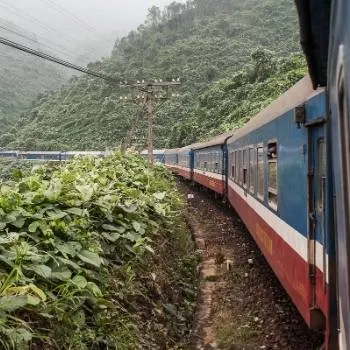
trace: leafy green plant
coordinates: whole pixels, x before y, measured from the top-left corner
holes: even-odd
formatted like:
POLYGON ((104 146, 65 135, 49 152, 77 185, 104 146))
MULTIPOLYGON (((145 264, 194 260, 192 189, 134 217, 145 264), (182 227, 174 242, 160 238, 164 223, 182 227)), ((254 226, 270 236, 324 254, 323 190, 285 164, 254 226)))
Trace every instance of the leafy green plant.
POLYGON ((170 176, 163 166, 150 166, 143 160, 133 155, 116 154, 100 159, 90 157, 78 159, 55 168, 44 167, 33 169, 28 175, 0 185, 0 336, 3 349, 27 349, 30 344, 39 348, 78 349, 95 349, 106 348, 137 349, 142 338, 140 315, 135 310, 137 304, 145 298, 146 288, 138 282, 140 269, 154 253, 155 246, 153 240, 163 232, 170 232, 169 227, 177 220, 181 207, 181 202, 170 176))

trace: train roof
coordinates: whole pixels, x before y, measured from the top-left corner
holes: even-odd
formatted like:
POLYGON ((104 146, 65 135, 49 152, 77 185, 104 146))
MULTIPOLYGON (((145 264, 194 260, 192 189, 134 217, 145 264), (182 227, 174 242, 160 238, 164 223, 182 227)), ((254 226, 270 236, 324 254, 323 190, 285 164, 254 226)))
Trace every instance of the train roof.
POLYGON ((167 154, 172 154, 177 153, 180 149, 181 148, 176 148, 174 149, 165 149, 164 152, 165 156, 167 154))
POLYGON ((236 130, 235 131, 231 138, 229 138, 228 143, 238 139, 243 136, 275 119, 290 110, 302 104, 314 96, 324 91, 324 89, 320 88, 316 90, 313 89, 313 85, 309 75, 307 75, 286 92, 282 95, 266 108, 259 113, 249 121, 241 128, 236 130))
POLYGON ((226 140, 232 136, 235 131, 231 131, 224 133, 217 136, 213 138, 208 141, 201 142, 194 145, 193 149, 196 150, 205 148, 224 144, 226 140))
POLYGON ((70 155, 95 155, 106 154, 109 152, 101 151, 69 151, 65 152, 62 152, 62 153, 70 155))
MULTIPOLYGON (((165 149, 155 149, 157 150, 153 150, 153 154, 156 155, 163 155, 165 153, 165 149)), ((139 154, 144 155, 148 155, 148 150, 144 150, 139 154)))
POLYGON ((18 153, 22 154, 26 154, 43 155, 49 155, 56 154, 54 155, 61 154, 61 152, 59 151, 18 151, 18 153))
POLYGON ((201 144, 202 143, 197 142, 199 143, 196 143, 183 147, 179 149, 179 152, 183 152, 192 150, 196 148, 197 146, 201 144))
MULTIPOLYGON (((327 82, 328 49, 329 48, 330 32, 331 4, 334 0, 295 0, 296 5, 299 18, 300 38, 300 42, 304 52, 305 53, 310 75, 313 82, 313 87, 326 86, 327 82)), ((334 21, 336 25, 341 24, 334 21)))

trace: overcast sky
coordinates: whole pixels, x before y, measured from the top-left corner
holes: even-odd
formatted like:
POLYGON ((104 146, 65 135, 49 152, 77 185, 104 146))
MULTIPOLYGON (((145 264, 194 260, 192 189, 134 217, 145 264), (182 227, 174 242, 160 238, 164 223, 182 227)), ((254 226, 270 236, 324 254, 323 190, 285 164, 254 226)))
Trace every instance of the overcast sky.
POLYGON ((112 32, 114 36, 124 34, 135 28, 145 20, 148 8, 154 5, 162 7, 172 2, 172 0, 0 0, 0 17, 11 21, 23 28, 60 43, 69 42, 73 39, 82 40, 93 40, 99 37, 99 34, 105 36, 112 32), (81 22, 87 23, 91 30, 89 30, 81 22), (54 30, 58 30, 64 33, 60 35, 54 30), (75 16, 75 19, 66 12, 67 11, 75 16), (56 5, 60 5, 61 9, 57 9, 56 5), (69 38, 63 35, 63 34, 68 34, 69 38))

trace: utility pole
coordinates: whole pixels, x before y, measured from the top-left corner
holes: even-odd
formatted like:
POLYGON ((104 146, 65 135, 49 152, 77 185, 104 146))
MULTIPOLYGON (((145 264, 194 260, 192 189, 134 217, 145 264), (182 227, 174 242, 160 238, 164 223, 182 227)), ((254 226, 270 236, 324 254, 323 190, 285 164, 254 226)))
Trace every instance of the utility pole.
POLYGON ((148 129, 147 143, 148 153, 148 158, 150 163, 154 162, 153 149, 153 125, 154 103, 161 101, 165 101, 173 97, 179 97, 179 94, 170 94, 170 88, 176 87, 181 85, 180 79, 179 78, 175 79, 172 79, 172 81, 164 82, 160 79, 159 80, 155 79, 154 82, 145 82, 145 80, 139 81, 138 80, 136 84, 120 83, 120 86, 123 87, 130 88, 134 90, 138 90, 138 95, 133 94, 132 98, 120 96, 120 99, 127 102, 133 102, 139 104, 141 103, 146 106, 147 113, 148 129))
POLYGON ((148 130, 148 141, 147 139, 148 145, 148 158, 150 163, 153 163, 154 159, 153 154, 153 90, 151 93, 147 93, 146 102, 147 106, 147 110, 148 130))

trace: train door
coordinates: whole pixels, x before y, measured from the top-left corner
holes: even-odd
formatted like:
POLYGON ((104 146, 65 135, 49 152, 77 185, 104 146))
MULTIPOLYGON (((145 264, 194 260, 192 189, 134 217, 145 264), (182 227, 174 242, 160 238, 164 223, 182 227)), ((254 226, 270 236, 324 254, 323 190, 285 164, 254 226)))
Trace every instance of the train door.
POLYGON ((317 120, 309 126, 309 168, 308 172, 309 180, 309 214, 308 253, 309 273, 311 288, 311 327, 319 329, 324 329, 324 319, 323 315, 320 311, 320 300, 323 300, 323 294, 325 294, 328 273, 327 268, 327 250, 326 227, 326 207, 325 203, 326 193, 326 152, 324 128, 324 120, 317 120))

